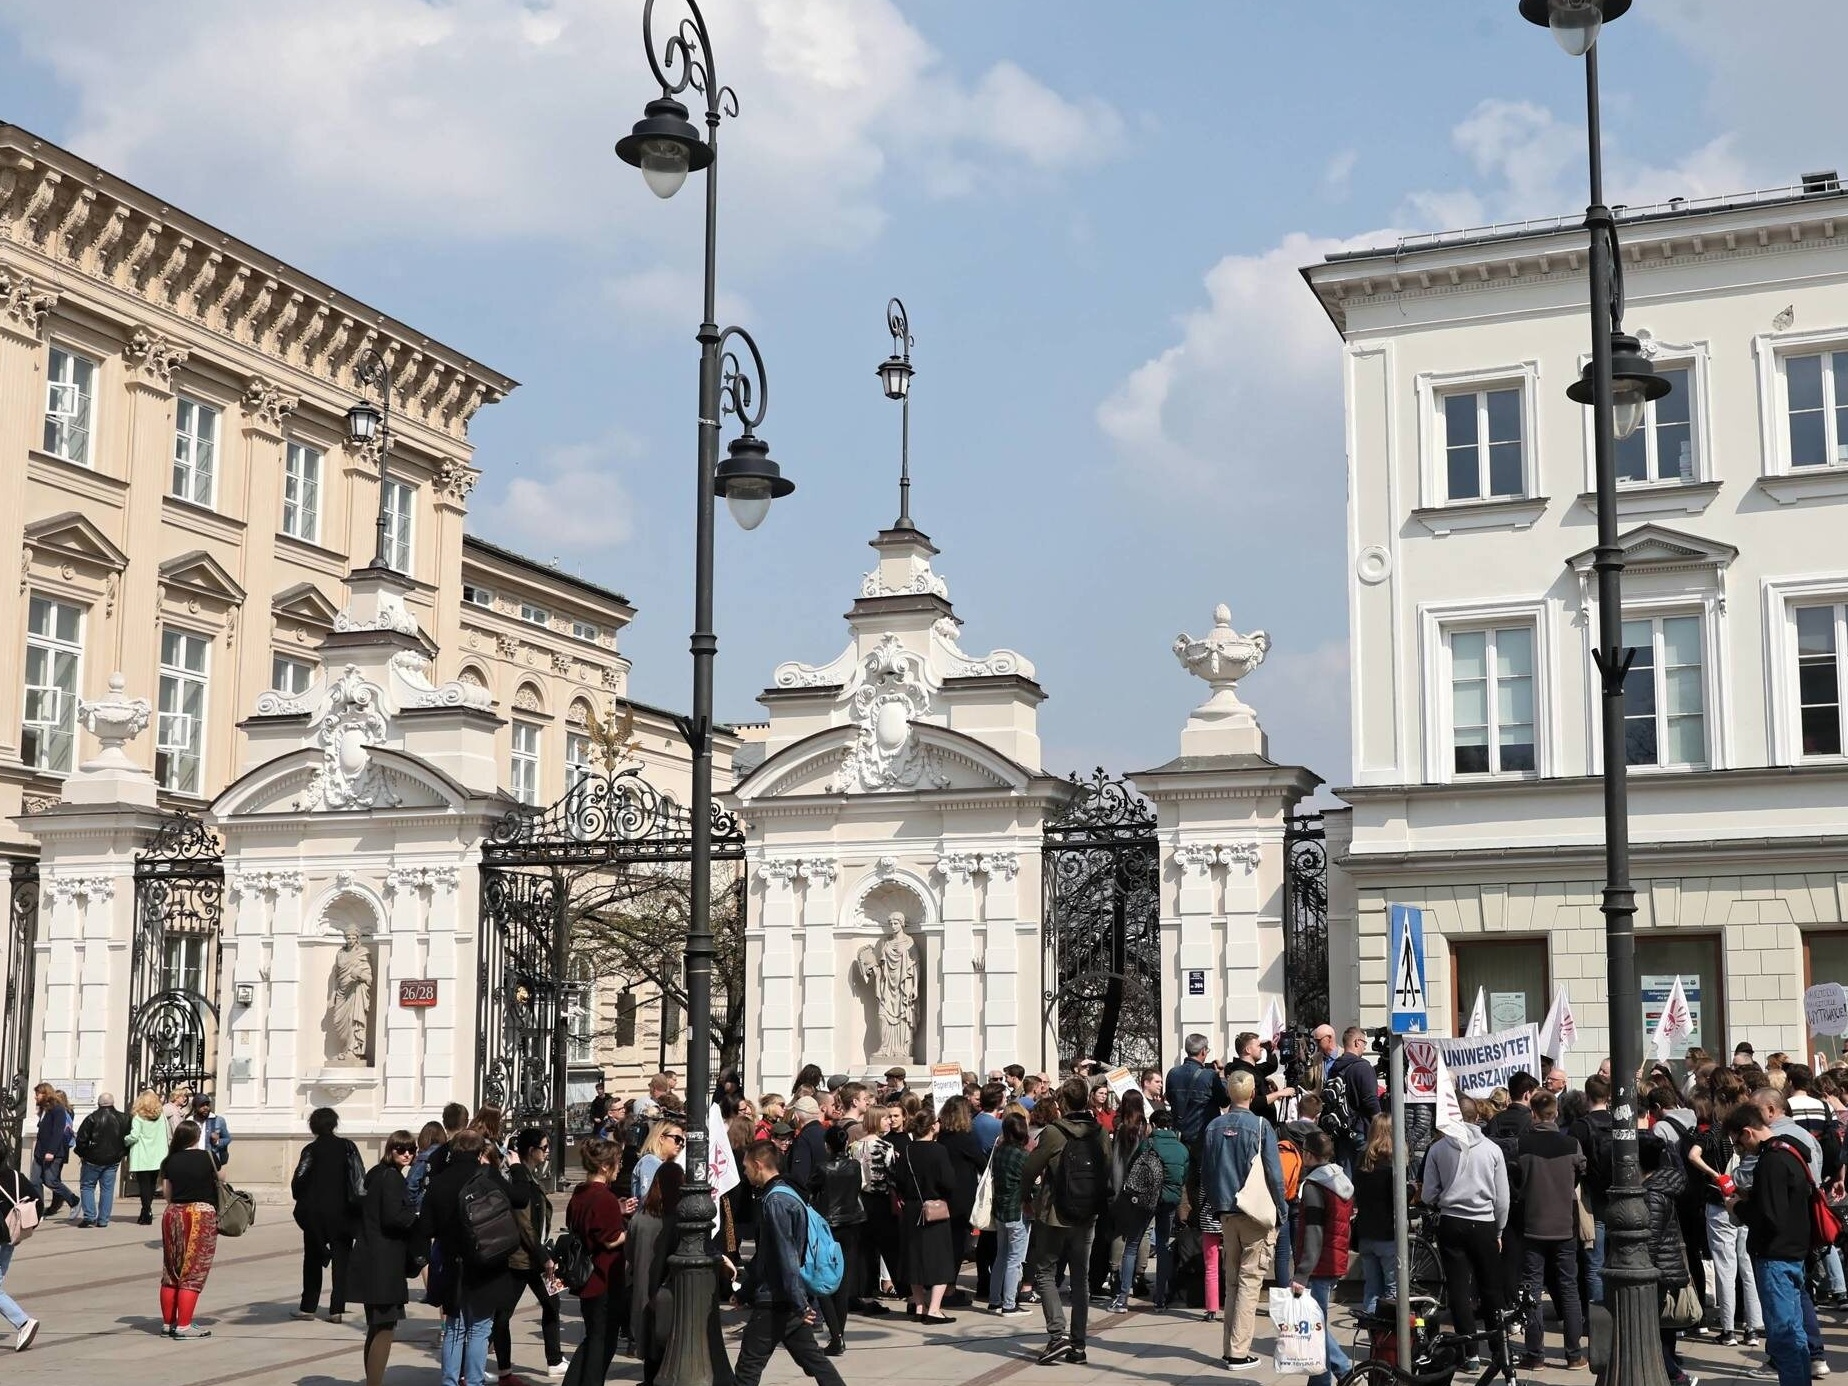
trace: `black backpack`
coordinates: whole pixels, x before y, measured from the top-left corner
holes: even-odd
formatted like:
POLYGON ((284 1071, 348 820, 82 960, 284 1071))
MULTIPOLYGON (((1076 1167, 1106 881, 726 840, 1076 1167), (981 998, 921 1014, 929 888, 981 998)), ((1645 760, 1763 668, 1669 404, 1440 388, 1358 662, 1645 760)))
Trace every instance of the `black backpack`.
POLYGON ((520 1231, 506 1185, 484 1168, 465 1184, 458 1198, 468 1260, 479 1268, 503 1265, 521 1245, 520 1231))
POLYGON ((1351 1142, 1355 1134, 1355 1118, 1349 1084, 1344 1070, 1338 1068, 1330 1072, 1321 1090, 1322 1107, 1317 1123, 1319 1128, 1333 1140, 1340 1142, 1351 1142))
POLYGON ((1113 1208, 1113 1217, 1118 1228, 1126 1232, 1140 1225, 1154 1213, 1160 1202, 1165 1180, 1165 1168, 1152 1143, 1145 1142, 1133 1157, 1125 1173, 1124 1183, 1113 1208))
POLYGON ((559 1234, 549 1249, 556 1274, 567 1290, 574 1294, 581 1294, 594 1274, 594 1260, 588 1244, 574 1232, 567 1230, 559 1234))
POLYGON ((1060 1153, 1053 1183, 1053 1205, 1061 1220, 1068 1226, 1093 1221, 1106 1210, 1109 1200, 1108 1159, 1100 1135, 1075 1137, 1068 1134, 1060 1153))
POLYGON ((1580 1141, 1586 1158, 1586 1167, 1581 1180, 1582 1185, 1595 1199, 1602 1199, 1607 1195, 1614 1177, 1614 1158, 1612 1129, 1609 1123, 1594 1122, 1588 1116, 1585 1121, 1586 1138, 1580 1141))

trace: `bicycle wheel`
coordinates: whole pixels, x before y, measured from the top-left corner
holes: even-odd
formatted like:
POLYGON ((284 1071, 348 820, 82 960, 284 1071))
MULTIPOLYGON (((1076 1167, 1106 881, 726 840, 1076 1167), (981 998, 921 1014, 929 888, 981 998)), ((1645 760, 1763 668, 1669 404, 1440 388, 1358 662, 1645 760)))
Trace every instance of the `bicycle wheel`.
POLYGON ((1337 1386, 1414 1386, 1414 1379, 1402 1371, 1394 1364, 1377 1360, 1358 1361, 1345 1373, 1337 1379, 1337 1386))
POLYGON ((1444 1302, 1444 1278, 1441 1260, 1434 1244, 1425 1239, 1414 1239, 1410 1244, 1409 1282, 1413 1293, 1444 1302))

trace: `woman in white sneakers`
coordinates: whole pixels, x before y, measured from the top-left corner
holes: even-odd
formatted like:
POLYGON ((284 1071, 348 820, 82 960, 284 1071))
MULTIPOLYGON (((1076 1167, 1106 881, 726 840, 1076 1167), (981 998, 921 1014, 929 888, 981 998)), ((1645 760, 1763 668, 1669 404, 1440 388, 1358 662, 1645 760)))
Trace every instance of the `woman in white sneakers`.
POLYGON ((4 1282, 17 1247, 13 1229, 22 1220, 13 1216, 16 1207, 23 1205, 23 1211, 36 1226, 37 1203, 31 1184, 15 1169, 13 1152, 5 1139, 0 1136, 0 1313, 16 1330, 13 1351, 24 1351, 32 1345, 39 1331, 39 1320, 28 1315, 4 1290, 4 1282))

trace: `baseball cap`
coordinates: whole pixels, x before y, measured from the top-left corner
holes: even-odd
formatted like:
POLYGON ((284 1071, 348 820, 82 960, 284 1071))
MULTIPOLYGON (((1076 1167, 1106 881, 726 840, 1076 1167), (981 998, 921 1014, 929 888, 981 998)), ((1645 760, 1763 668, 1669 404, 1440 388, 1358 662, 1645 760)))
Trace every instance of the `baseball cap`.
POLYGON ((772 1139, 788 1139, 794 1136, 795 1132, 794 1127, 786 1121, 778 1121, 770 1127, 770 1135, 772 1139))

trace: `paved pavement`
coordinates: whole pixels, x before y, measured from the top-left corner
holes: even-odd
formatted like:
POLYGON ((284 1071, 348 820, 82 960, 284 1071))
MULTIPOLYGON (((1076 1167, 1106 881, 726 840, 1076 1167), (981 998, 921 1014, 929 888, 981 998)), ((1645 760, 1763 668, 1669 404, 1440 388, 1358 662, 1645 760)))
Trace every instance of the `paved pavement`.
MULTIPOLYGON (((25 1354, 0 1356, 0 1379, 6 1386, 80 1382, 182 1382, 189 1386, 326 1386, 361 1381, 362 1313, 340 1325, 290 1320, 299 1293, 300 1237, 283 1208, 262 1207, 258 1226, 242 1239, 223 1241, 198 1316, 215 1336, 194 1343, 172 1343, 158 1336, 159 1241, 151 1230, 117 1218, 108 1229, 79 1230, 60 1223, 44 1227, 18 1254, 5 1288, 45 1324, 36 1345, 25 1354)), ((837 1362, 849 1384, 904 1381, 905 1386, 995 1386, 1014 1377, 1046 1386, 1087 1386, 1123 1376, 1168 1386, 1229 1380, 1219 1363, 1220 1325, 1201 1322, 1199 1313, 1093 1315, 1087 1367, 1037 1368, 1031 1358, 1045 1340, 1039 1318, 1000 1320, 964 1310, 953 1327, 926 1329, 895 1315, 877 1320, 855 1319, 849 1331, 849 1354, 837 1362)), ((417 1304, 399 1336, 388 1386, 434 1386, 437 1322, 433 1311, 417 1304)), ((1688 1341, 1683 1353, 1687 1367, 1712 1386, 1743 1380, 1744 1352, 1688 1341)), ((536 1315, 528 1304, 515 1318, 515 1367, 524 1382, 545 1383, 536 1315)), ((1564 1371, 1556 1332, 1548 1335, 1554 1366, 1530 1379, 1542 1386, 1589 1386, 1589 1375, 1564 1371)), ((1825 1313, 1825 1336, 1838 1363, 1848 1370, 1848 1320, 1825 1313)), ((789 1386, 804 1379, 779 1351, 765 1380, 773 1386, 789 1386)), ((637 1381, 637 1365, 619 1356, 610 1380, 637 1381)), ((1268 1320, 1260 1318, 1256 1352, 1269 1356, 1268 1320)), ((567 1309, 567 1345, 577 1337, 576 1313, 567 1309)), ((1245 1380, 1270 1380, 1268 1363, 1245 1380)))

